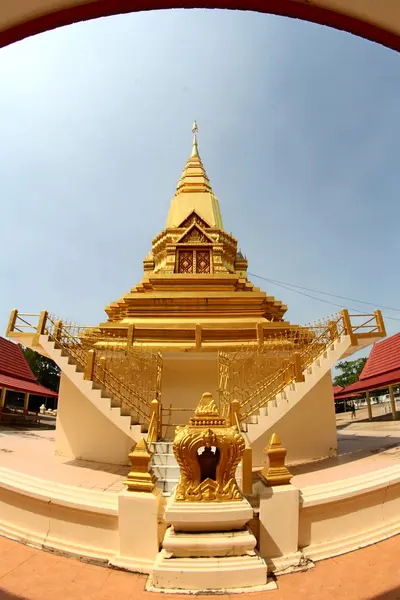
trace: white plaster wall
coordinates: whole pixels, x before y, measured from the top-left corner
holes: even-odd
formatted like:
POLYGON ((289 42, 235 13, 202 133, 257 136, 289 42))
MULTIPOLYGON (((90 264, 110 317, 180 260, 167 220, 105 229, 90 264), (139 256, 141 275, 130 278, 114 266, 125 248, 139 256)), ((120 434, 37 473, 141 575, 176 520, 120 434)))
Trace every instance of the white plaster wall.
POLYGON ((56 426, 55 447, 56 454, 74 459, 79 459, 116 464, 128 464, 128 455, 135 442, 103 415, 71 381, 63 372, 60 383, 56 426))
POLYGON ((299 518, 299 547, 305 555, 313 560, 320 560, 375 543, 400 532, 400 466, 396 466, 345 480, 301 489, 302 499, 299 518))
POLYGON ((58 484, 32 477, 7 469, 0 469, 0 534, 25 543, 86 557, 107 561, 117 552, 119 544, 118 527, 118 496, 114 494, 89 490, 58 484))
MULTIPOLYGON (((308 393, 275 424, 265 432, 265 435, 252 442, 253 458, 253 466, 260 466, 265 463, 266 457, 263 451, 273 433, 277 433, 283 445, 288 451, 286 459, 287 463, 296 463, 305 462, 330 456, 336 453, 337 448, 336 422, 331 375, 329 371, 311 389, 308 393)), ((278 401, 284 403, 284 399, 278 401)))
POLYGON ((167 437, 173 439, 173 433, 174 427, 165 427, 170 423, 186 424, 196 408, 203 393, 211 392, 218 406, 218 376, 217 353, 200 353, 165 353, 163 357, 162 390, 162 404, 165 409, 171 405, 175 408, 187 408, 191 411, 173 411, 170 418, 163 418, 164 422, 163 433, 167 432, 167 437))

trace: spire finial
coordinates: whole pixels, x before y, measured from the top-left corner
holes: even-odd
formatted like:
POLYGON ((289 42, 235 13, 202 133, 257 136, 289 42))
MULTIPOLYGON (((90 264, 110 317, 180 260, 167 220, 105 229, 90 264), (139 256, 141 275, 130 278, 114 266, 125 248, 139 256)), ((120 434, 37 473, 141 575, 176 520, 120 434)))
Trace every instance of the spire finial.
POLYGON ((198 155, 197 136, 198 128, 197 123, 195 120, 192 127, 193 136, 194 134, 193 141, 193 145, 192 150, 191 157, 196 156, 200 156, 198 155))

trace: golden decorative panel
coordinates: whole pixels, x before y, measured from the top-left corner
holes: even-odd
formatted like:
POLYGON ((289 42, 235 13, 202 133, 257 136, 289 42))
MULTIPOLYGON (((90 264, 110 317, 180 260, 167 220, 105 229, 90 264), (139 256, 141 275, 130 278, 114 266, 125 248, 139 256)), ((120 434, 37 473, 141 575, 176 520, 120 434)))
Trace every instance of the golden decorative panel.
POLYGON ((194 273, 194 251, 185 251, 181 250, 183 251, 179 251, 178 272, 181 273, 194 273))
POLYGON ((201 228, 206 229, 211 227, 200 217, 193 211, 181 224, 179 227, 182 228, 187 228, 195 224, 199 225, 201 228))
POLYGON ((210 251, 208 250, 204 251, 199 249, 196 253, 196 272, 199 273, 210 273, 211 269, 210 268, 210 251))
POLYGON ((189 420, 189 424, 183 427, 177 427, 173 447, 174 453, 180 468, 180 479, 176 489, 175 499, 179 501, 198 502, 207 502, 236 501, 241 500, 242 496, 235 480, 235 472, 245 450, 245 441, 241 434, 236 426, 229 426, 224 418, 220 417, 211 393, 204 393, 193 417, 189 420))
POLYGON ((196 227, 192 227, 190 231, 179 240, 179 243, 205 243, 209 244, 213 242, 200 230, 196 227))

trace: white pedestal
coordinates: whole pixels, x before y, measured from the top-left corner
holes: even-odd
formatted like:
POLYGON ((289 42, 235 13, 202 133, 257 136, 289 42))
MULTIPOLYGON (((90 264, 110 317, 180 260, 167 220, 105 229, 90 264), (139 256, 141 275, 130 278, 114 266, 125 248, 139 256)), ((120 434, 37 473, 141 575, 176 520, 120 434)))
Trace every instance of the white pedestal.
POLYGON ((243 588, 257 586, 265 586, 267 582, 267 569, 264 561, 256 554, 243 556, 196 558, 168 558, 164 550, 157 557, 152 575, 152 585, 157 588, 199 591, 214 590, 224 590, 234 588, 243 588))
POLYGON ((255 554, 256 539, 250 530, 246 527, 244 530, 228 532, 182 533, 176 533, 171 526, 166 532, 163 542, 163 548, 170 557, 215 557, 251 555, 255 554))
POLYGON ((260 510, 259 514, 260 528, 259 543, 260 553, 266 561, 270 570, 277 572, 298 567, 302 557, 298 549, 299 511, 299 489, 290 484, 280 486, 266 487, 260 496, 260 510))
POLYGON ((253 516, 253 510, 248 501, 244 498, 238 501, 226 502, 180 502, 175 500, 175 493, 168 500, 165 511, 165 520, 173 526, 176 532, 181 531, 195 532, 230 531, 243 529, 247 522, 251 520, 253 516))
POLYGON ((161 519, 162 499, 161 491, 156 488, 152 493, 124 491, 119 494, 118 503, 119 520, 118 524, 120 545, 118 554, 109 561, 111 565, 141 573, 152 573, 154 561, 159 551, 159 523, 161 519))
POLYGON ((252 532, 244 525, 253 518, 253 510, 248 501, 244 498, 239 501, 227 502, 177 502, 172 495, 166 505, 165 520, 173 525, 167 530, 163 544, 163 549, 157 556, 148 589, 181 591, 188 590, 195 592, 204 591, 239 590, 247 588, 265 588, 267 581, 267 567, 265 561, 255 551, 256 539, 252 532))

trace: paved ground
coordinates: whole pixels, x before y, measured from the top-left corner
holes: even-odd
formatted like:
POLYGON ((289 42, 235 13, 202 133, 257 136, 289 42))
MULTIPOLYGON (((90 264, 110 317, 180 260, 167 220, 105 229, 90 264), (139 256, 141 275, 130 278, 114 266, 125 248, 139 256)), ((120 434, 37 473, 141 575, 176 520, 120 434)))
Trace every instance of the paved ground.
MULTIPOLYGON (((189 597, 184 595, 167 595, 143 591, 147 577, 88 564, 34 549, 0 537, 0 600, 183 600, 189 597)), ((224 600, 400 600, 400 535, 355 552, 317 563, 316 567, 306 572, 278 577, 278 590, 271 591, 217 596, 224 600)), ((200 595, 197 600, 208 600, 210 595, 200 595)))
MULTIPOLYGON (((51 429, 27 428, 13 428, 0 425, 0 466, 59 483, 103 491, 118 493, 124 488, 123 482, 129 467, 79 460, 73 460, 55 456, 54 451, 55 430, 51 429)), ((295 476, 292 483, 301 487, 318 483, 323 483, 390 466, 396 461, 400 461, 400 420, 394 422, 388 417, 387 421, 365 422, 366 409, 361 409, 357 414, 357 419, 352 421, 350 412, 337 415, 339 456, 329 459, 297 467, 291 469, 295 476)), ((381 416, 384 409, 380 404, 374 413, 381 416)))

